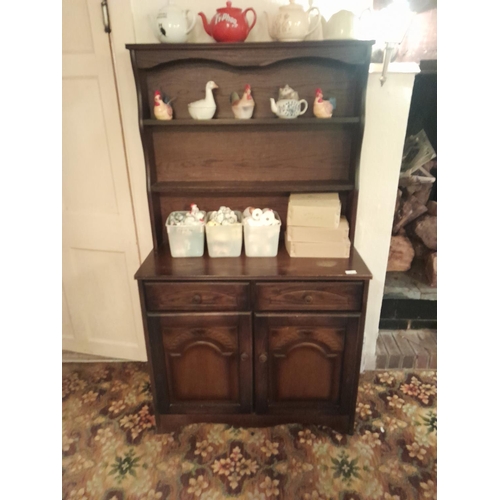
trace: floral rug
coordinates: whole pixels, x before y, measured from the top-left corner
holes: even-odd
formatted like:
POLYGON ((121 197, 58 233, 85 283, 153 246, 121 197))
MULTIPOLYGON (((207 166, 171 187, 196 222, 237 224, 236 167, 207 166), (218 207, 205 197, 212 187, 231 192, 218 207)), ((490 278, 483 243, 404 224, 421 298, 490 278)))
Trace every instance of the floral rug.
POLYGON ((225 425, 194 424, 173 433, 156 436, 148 373, 145 363, 63 364, 62 479, 63 500, 216 500, 220 499, 271 500, 277 499, 318 500, 403 500, 436 498, 437 454, 436 371, 413 371, 368 372, 361 375, 357 408, 356 432, 353 436, 341 435, 326 427, 285 425, 268 428, 236 428, 225 425))

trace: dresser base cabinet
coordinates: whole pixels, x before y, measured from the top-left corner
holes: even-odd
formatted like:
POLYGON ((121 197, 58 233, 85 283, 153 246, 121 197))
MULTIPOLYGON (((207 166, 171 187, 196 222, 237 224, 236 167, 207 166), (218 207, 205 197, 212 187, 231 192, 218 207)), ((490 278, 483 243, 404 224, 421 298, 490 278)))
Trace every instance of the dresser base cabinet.
POLYGON ((353 431, 367 293, 369 281, 365 275, 356 280, 262 280, 247 276, 244 280, 224 281, 220 280, 208 281, 154 279, 142 268, 147 279, 138 278, 158 432, 169 432, 183 425, 194 423, 223 423, 238 426, 259 427, 290 423, 325 425, 344 433, 353 431))

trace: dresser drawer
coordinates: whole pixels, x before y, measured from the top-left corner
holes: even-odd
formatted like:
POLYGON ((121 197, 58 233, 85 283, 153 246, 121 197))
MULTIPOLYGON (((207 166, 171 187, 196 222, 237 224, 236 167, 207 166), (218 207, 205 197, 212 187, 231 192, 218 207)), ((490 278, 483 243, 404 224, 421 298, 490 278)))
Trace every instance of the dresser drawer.
POLYGON ((323 283, 313 282, 293 282, 291 283, 256 283, 256 305, 258 310, 267 311, 287 310, 298 311, 360 311, 362 307, 363 282, 327 282, 323 283))
POLYGON ((248 283, 154 283, 150 282, 144 284, 146 307, 148 311, 219 311, 244 310, 248 308, 248 283))

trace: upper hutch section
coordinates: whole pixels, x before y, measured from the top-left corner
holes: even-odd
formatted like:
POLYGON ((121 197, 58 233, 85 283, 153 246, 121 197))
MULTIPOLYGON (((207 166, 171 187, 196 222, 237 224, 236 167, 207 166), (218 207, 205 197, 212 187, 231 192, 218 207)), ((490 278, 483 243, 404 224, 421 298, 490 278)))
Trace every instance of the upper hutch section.
POLYGON ((140 129, 145 153, 149 200, 155 249, 167 240, 163 225, 170 211, 187 209, 191 200, 205 210, 217 210, 221 204, 243 211, 249 204, 272 207, 284 217, 290 192, 337 191, 342 192, 344 212, 352 225, 356 214, 351 201, 355 186, 363 128, 364 102, 372 41, 341 41, 187 44, 129 44, 138 96, 140 129), (271 111, 270 98, 278 99, 278 89, 289 84, 309 104, 306 113, 295 120, 278 119, 271 111), (187 104, 205 97, 205 85, 211 79, 220 87, 213 91, 218 110, 212 120, 196 121, 189 116, 187 104), (255 105, 253 119, 236 121, 231 110, 230 96, 233 91, 241 95, 245 84, 250 84, 255 105), (332 119, 318 119, 312 114, 316 88, 321 88, 325 97, 336 97, 337 106, 332 119), (153 99, 156 89, 173 98, 174 120, 160 122, 154 118, 153 99))

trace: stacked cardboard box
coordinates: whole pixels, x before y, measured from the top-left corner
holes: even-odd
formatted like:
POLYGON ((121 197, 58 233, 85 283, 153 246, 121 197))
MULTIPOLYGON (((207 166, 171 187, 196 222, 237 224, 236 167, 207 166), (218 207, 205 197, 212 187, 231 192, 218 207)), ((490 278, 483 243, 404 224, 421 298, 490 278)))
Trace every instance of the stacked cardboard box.
POLYGON ((302 193, 298 194, 290 194, 287 217, 287 230, 285 236, 285 242, 288 253, 292 257, 329 258, 348 258, 350 253, 349 227, 346 218, 341 215, 341 204, 338 193, 302 193))

